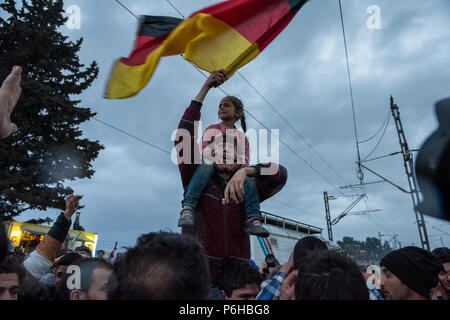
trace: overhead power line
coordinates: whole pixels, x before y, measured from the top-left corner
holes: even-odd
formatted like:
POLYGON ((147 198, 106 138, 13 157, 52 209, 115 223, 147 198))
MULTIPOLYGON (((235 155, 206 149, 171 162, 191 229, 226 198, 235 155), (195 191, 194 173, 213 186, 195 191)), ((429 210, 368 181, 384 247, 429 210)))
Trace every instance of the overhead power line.
POLYGON ((355 108, 353 94, 351 75, 350 69, 348 52, 345 31, 343 15, 342 8, 341 0, 339 0, 339 7, 341 23, 344 43, 345 53, 347 66, 347 70, 349 86, 350 97, 352 109, 353 120, 355 139, 357 152, 358 168, 358 177, 362 185, 363 182, 363 173, 360 165, 361 161, 359 146, 358 139, 358 135, 356 121, 355 108))
POLYGON ((374 135, 369 138, 362 141, 359 141, 359 144, 361 144, 369 141, 376 137, 380 131, 384 128, 385 124, 390 118, 390 110, 388 109, 386 118, 385 119, 380 127, 376 132, 374 135))
POLYGON ((136 136, 125 131, 112 125, 105 122, 95 117, 93 117, 93 119, 100 123, 101 123, 121 133, 126 135, 143 143, 161 151, 167 154, 171 155, 171 152, 168 151, 149 142, 136 136))
POLYGON ((139 19, 138 16, 137 16, 130 10, 118 0, 115 0, 116 2, 131 14, 137 19, 139 19))
POLYGON ((288 125, 305 144, 336 174, 339 178, 347 184, 349 184, 348 183, 345 178, 343 178, 341 174, 325 159, 299 132, 268 100, 241 74, 238 70, 238 75, 254 90, 273 111, 288 125))
POLYGON ((367 156, 362 159, 363 162, 373 154, 380 144, 384 137, 390 121, 390 116, 389 116, 385 126, 384 129, 384 130, 379 140, 375 146, 372 150, 367 156))
MULTIPOLYGON (((159 150, 167 154, 171 155, 171 152, 168 151, 158 146, 139 137, 119 128, 113 125, 94 116, 92 119, 110 128, 130 137, 140 142, 159 150)), ((75 111, 81 113, 79 114, 84 113, 71 105, 65 103, 61 101, 56 101, 58 104, 66 108, 70 108, 75 111)), ((22 81, 21 86, 25 87, 29 90, 34 92, 37 94, 39 94, 35 88, 22 81)), ((54 101, 54 97, 50 97, 47 98, 54 101)))
POLYGON ((170 6, 178 12, 183 19, 185 19, 185 17, 172 3, 168 0, 165 1, 168 2, 170 6))

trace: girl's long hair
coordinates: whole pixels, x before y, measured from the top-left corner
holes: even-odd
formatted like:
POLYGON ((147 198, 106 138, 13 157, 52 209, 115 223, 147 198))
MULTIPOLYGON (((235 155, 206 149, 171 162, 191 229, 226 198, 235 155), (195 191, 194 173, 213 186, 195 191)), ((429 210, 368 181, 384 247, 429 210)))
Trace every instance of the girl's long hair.
POLYGON ((242 117, 241 115, 240 120, 241 126, 245 134, 247 128, 246 123, 245 115, 244 111, 244 107, 242 101, 238 98, 234 96, 228 96, 224 98, 226 98, 230 99, 235 107, 237 111, 241 111, 242 113, 242 117))

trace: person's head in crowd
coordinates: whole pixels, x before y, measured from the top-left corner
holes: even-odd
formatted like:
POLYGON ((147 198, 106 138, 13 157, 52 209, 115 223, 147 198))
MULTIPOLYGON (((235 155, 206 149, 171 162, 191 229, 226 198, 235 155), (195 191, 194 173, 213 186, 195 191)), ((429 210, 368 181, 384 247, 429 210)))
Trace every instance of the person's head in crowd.
POLYGON ((20 283, 19 300, 28 300, 32 301, 37 300, 48 300, 52 299, 52 294, 48 286, 36 279, 31 273, 27 272, 24 278, 20 283))
POLYGON ((313 236, 306 236, 297 241, 293 251, 294 257, 294 267, 297 268, 297 267, 311 251, 328 250, 328 247, 326 243, 318 238, 313 236))
POLYGON ((26 276, 26 272, 22 264, 22 260, 11 254, 10 255, 6 255, 0 263, 0 300, 18 300, 20 288, 23 280, 26 276))
POLYGON ((439 280, 442 287, 447 293, 449 296, 450 292, 450 249, 446 247, 440 247, 442 248, 437 248, 432 251, 432 253, 437 260, 442 264, 443 268, 443 269, 438 275, 439 280))
POLYGON ((103 250, 99 250, 98 253, 97 257, 100 259, 104 259, 104 257, 105 251, 103 250))
POLYGON ((57 258, 53 265, 53 269, 55 274, 55 286, 58 287, 62 279, 66 273, 67 268, 68 266, 73 264, 77 261, 83 257, 77 252, 70 252, 68 253, 63 255, 57 258))
POLYGON ((107 300, 107 295, 109 283, 109 279, 113 274, 113 266, 108 262, 103 259, 93 258, 81 258, 70 266, 70 273, 68 269, 61 281, 59 288, 59 295, 62 300, 107 300))
POLYGON ((304 257, 298 266, 298 274, 295 283, 295 296, 296 300, 369 300, 369 292, 364 278, 358 266, 351 260, 334 251, 326 250, 313 250, 304 257))
POLYGON ((388 253, 381 261, 382 273, 380 283, 384 291, 387 300, 422 300, 429 299, 431 289, 437 286, 438 282, 438 274, 444 269, 439 262, 430 252, 418 247, 408 246, 388 253))
POLYGON ((259 271, 253 267, 250 263, 235 261, 227 264, 219 270, 218 277, 218 286, 226 300, 254 300, 258 294, 260 285, 263 279, 259 271))
POLYGON ((84 257, 88 258, 92 257, 92 253, 91 249, 90 249, 86 246, 80 246, 75 249, 75 252, 77 252, 84 257))
POLYGON ((194 238, 175 233, 159 231, 142 235, 138 238, 137 243, 134 247, 128 248, 125 254, 114 262, 115 277, 111 277, 109 299, 114 300, 202 300, 207 298, 210 285, 209 269, 202 245, 194 238))

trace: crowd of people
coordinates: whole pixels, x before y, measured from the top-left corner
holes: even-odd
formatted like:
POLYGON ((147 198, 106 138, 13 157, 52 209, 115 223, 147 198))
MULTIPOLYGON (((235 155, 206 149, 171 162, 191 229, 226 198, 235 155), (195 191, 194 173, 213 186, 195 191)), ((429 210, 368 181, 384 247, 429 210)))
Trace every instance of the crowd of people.
MULTIPOLYGON (((72 195, 66 199, 66 210, 59 215, 48 233, 40 242, 35 250, 25 256, 18 255, 9 249, 4 226, 0 221, 0 300, 213 300, 437 300, 448 300, 450 291, 450 249, 445 247, 434 249, 431 253, 421 248, 410 246, 390 252, 380 261, 381 273, 380 281, 372 282, 370 275, 360 269, 355 262, 332 249, 318 237, 305 236, 297 242, 287 262, 273 267, 262 265, 258 268, 245 259, 230 260, 219 268, 213 278, 203 242, 189 233, 183 234, 168 232, 152 232, 139 236, 135 245, 116 258, 113 264, 101 257, 94 257, 90 249, 82 246, 73 250, 61 249, 71 225, 72 217, 79 207, 79 197, 72 195)), ((10 116, 20 96, 21 67, 15 67, 3 84, 0 90, 0 138, 6 138, 18 128, 11 122, 10 116)), ((189 203, 184 199, 180 220, 180 226, 193 226, 194 219, 203 219, 194 215, 199 194, 195 194, 195 202, 189 203)), ((245 226, 249 234, 267 235, 260 223, 258 216, 246 216, 245 226)), ((210 173, 202 183, 206 184, 211 177, 210 173)), ((228 195, 232 197, 240 193, 232 192, 228 195)), ((246 189, 255 188, 249 185, 246 189)), ((245 201, 242 193, 241 201, 245 201)))
MULTIPOLYGON (((93 257, 89 248, 81 246, 72 251, 60 249, 64 235, 68 230, 73 209, 69 208, 59 216, 49 232, 34 251, 23 259, 13 252, 2 252, 0 267, 0 300, 218 300, 415 300, 448 300, 450 291, 450 249, 444 247, 435 249, 431 253, 421 248, 409 246, 390 252, 380 262, 382 273, 379 283, 375 283, 350 259, 328 247, 326 243, 314 236, 306 236, 297 242, 287 262, 272 268, 262 265, 258 268, 246 261, 232 261, 218 271, 217 282, 211 282, 208 262, 201 243, 193 237, 171 232, 152 232, 139 236, 136 245, 117 257, 112 265, 103 258, 93 257)), ((70 199, 66 202, 71 205, 70 199)))

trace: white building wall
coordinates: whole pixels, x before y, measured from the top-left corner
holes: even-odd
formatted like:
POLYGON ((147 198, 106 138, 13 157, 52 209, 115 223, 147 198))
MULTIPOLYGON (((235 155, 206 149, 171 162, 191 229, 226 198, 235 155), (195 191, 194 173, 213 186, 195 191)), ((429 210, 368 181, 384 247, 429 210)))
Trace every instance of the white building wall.
MULTIPOLYGON (((281 264, 287 262, 298 240, 309 235, 304 233, 303 233, 285 229, 276 226, 263 224, 264 227, 270 231, 269 241, 275 256, 280 263, 281 264)), ((251 257, 255 262, 259 266, 261 262, 265 260, 265 255, 263 250, 256 236, 250 236, 251 253, 251 257)))

